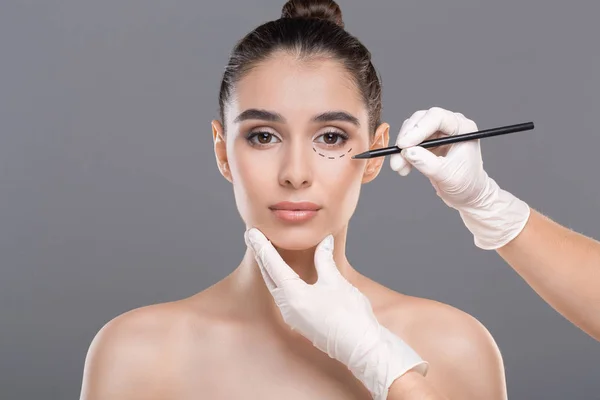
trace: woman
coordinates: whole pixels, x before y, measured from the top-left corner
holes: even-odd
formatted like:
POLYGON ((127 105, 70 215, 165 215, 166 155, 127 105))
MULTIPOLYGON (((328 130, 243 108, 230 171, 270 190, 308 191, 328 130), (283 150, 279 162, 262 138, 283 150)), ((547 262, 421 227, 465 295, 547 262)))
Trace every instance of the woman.
MULTIPOLYGON (((389 289, 359 273, 346 259, 344 250, 348 225, 356 206, 362 184, 375 179, 384 159, 352 160, 350 155, 388 145, 389 125, 381 122, 381 86, 367 49, 344 29, 340 9, 333 1, 309 1, 290 1, 284 5, 281 19, 261 25, 237 44, 223 78, 219 99, 221 120, 212 122, 215 156, 220 173, 232 184, 239 213, 255 239, 275 250, 282 263, 306 284, 314 284, 319 278, 315 264, 315 251, 331 233, 335 244, 329 267, 367 299, 378 323, 419 360, 408 366, 421 371, 432 386, 449 399, 506 399, 502 360, 494 340, 478 321, 455 308, 429 300, 407 296, 389 289)), ((367 399, 376 396, 357 372, 319 348, 282 318, 281 303, 273 301, 271 285, 262 253, 253 246, 230 275, 204 291, 183 300, 139 308, 116 317, 100 330, 90 347, 85 366, 82 399, 327 399, 367 399)))

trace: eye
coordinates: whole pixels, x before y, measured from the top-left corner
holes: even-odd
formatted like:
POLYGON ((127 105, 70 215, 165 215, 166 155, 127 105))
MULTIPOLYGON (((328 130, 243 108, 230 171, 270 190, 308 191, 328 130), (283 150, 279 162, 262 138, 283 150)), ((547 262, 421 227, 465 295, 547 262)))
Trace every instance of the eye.
POLYGON ((271 140, 281 141, 275 135, 269 132, 263 131, 256 131, 248 134, 246 138, 251 145, 256 146, 263 146, 268 145, 274 143, 276 143, 271 140))
POLYGON ((317 138, 322 138, 321 144, 322 143, 329 147, 335 147, 344 145, 348 139, 348 135, 344 133, 340 132, 335 132, 327 132, 321 135, 317 138))

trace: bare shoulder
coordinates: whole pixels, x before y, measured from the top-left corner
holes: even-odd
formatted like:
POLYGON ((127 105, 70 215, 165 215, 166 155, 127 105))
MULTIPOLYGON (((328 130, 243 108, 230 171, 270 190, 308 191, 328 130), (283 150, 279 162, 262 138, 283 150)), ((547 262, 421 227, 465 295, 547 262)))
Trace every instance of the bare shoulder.
POLYGON ((116 400, 151 399, 160 399, 169 398, 170 379, 172 368, 171 364, 185 342, 185 338, 190 335, 191 327, 199 321, 186 305, 186 300, 144 306, 124 313, 107 322, 98 332, 93 339, 86 355, 81 394, 81 400, 90 400, 110 398, 116 400))
POLYGON ((507 396, 503 360, 496 342, 486 327, 478 320, 471 315, 450 305, 433 300, 403 295, 381 286, 371 293, 377 293, 378 309, 374 308, 381 323, 405 341, 431 364, 427 377, 450 398, 504 400, 507 396))

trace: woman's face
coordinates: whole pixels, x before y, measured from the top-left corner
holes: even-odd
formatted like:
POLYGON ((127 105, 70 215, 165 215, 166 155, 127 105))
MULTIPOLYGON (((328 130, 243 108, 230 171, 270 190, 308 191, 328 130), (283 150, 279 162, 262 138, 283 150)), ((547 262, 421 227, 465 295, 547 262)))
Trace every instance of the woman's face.
POLYGON ((382 158, 367 161, 352 159, 352 155, 377 147, 387 146, 389 128, 386 123, 379 127, 374 137, 369 134, 367 109, 350 76, 337 61, 325 58, 302 61, 292 55, 281 53, 258 65, 239 81, 225 109, 225 135, 218 121, 213 121, 213 133, 218 164, 223 175, 232 182, 238 211, 248 227, 258 228, 277 247, 288 250, 303 250, 315 246, 328 234, 337 234, 345 229, 356 207, 362 183, 368 182, 375 177, 381 168, 382 158))

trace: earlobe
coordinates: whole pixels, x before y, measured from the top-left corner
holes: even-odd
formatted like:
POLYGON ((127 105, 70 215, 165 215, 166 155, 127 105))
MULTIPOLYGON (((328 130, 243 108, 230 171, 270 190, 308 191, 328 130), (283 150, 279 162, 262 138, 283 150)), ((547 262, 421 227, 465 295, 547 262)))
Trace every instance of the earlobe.
MULTIPOLYGON (((387 147, 389 142, 389 130, 390 126, 386 123, 382 123, 377 129, 376 131, 369 150, 372 150, 387 147)), ((383 165, 384 157, 376 157, 368 160, 365 166, 365 171, 363 177, 363 183, 367 183, 373 180, 379 173, 383 165)))
POLYGON ((230 182, 232 182, 231 172, 229 166, 227 155, 226 147, 226 143, 223 126, 219 121, 213 120, 211 124, 212 128, 214 146, 214 150, 218 168, 222 175, 230 182))

